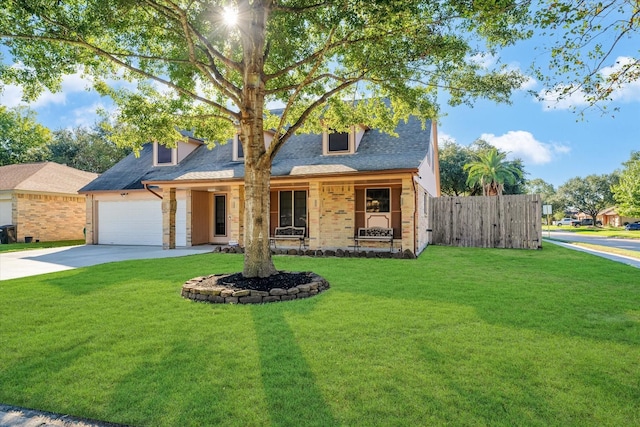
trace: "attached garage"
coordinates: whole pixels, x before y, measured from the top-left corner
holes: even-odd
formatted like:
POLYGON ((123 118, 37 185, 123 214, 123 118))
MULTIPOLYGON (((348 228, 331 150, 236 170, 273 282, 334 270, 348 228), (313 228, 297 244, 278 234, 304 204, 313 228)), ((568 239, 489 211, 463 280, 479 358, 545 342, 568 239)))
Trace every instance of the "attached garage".
POLYGON ((133 200, 127 201, 97 201, 98 221, 98 244, 127 245, 162 245, 162 213, 160 200, 133 200))
POLYGON ((7 225, 12 224, 12 203, 11 199, 0 199, 0 225, 7 225))
MULTIPOLYGON (((97 201, 98 223, 98 244, 119 245, 138 245, 161 246, 163 233, 162 226, 162 211, 161 200, 156 199, 152 200, 103 200, 97 201)), ((176 216, 176 246, 186 246, 186 200, 178 200, 176 216)))

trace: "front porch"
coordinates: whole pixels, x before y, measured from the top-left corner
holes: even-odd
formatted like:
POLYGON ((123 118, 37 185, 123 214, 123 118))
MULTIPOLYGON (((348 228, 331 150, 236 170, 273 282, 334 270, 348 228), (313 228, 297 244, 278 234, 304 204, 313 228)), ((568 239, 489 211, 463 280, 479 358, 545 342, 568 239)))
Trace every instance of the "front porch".
MULTIPOLYGON (((343 179, 272 180, 270 191, 270 234, 267 238, 274 237, 276 227, 295 227, 304 229, 304 248, 296 241, 277 241, 277 250, 286 250, 360 252, 401 252, 406 249, 416 253, 416 219, 421 198, 417 197, 413 175, 404 173, 391 176, 347 180, 343 179), (359 244, 361 250, 355 250, 357 245, 354 239, 359 228, 380 227, 393 229, 393 251, 388 241, 369 241, 359 244)), ((162 189, 163 247, 167 249, 175 248, 177 193, 183 193, 186 200, 186 246, 205 244, 244 246, 244 188, 241 182, 230 183, 209 182, 180 186, 169 186, 162 189)))

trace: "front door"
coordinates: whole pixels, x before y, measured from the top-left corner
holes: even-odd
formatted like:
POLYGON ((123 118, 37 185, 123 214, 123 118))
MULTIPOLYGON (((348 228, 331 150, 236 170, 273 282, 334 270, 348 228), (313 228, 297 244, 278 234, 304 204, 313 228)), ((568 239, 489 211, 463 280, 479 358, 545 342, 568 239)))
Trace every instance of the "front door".
POLYGON ((228 243, 227 228, 227 199, 226 194, 215 194, 213 198, 213 243, 228 243))

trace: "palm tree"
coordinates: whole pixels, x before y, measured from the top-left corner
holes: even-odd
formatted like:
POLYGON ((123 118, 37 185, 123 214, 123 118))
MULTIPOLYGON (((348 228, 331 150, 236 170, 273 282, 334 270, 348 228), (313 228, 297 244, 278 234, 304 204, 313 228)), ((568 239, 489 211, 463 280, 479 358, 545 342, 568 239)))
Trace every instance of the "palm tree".
POLYGON ((464 170, 468 172, 467 184, 472 187, 478 184, 483 188, 483 196, 502 195, 503 189, 505 183, 514 184, 517 178, 522 178, 522 171, 511 162, 506 161, 506 157, 507 153, 498 151, 496 148, 492 148, 482 153, 478 154, 476 161, 469 163, 464 166, 464 170))

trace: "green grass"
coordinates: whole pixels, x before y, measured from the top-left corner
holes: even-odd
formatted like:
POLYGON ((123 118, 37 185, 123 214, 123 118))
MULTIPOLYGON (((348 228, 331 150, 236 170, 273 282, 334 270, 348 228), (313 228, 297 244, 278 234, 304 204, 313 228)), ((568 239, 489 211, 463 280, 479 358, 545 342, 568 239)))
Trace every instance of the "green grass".
POLYGON ((35 249, 51 248, 81 245, 85 244, 85 240, 69 240, 65 241, 41 242, 24 243, 20 243, 0 244, 0 252, 12 252, 35 249))
POLYGON ((133 425, 164 426, 357 426, 464 425, 603 426, 640 425, 640 270, 586 254, 549 244, 539 251, 430 247, 418 260, 275 257, 277 268, 298 271, 312 270, 328 279, 332 288, 311 299, 254 306, 211 305, 184 300, 178 294, 183 281, 203 274, 239 271, 242 261, 241 255, 210 254, 170 259, 116 263, 34 277, 0 282, 0 402, 20 406, 133 425))
POLYGON ((566 242, 573 245, 585 248, 608 253, 625 256, 630 258, 639 259, 640 261, 640 252, 636 251, 617 248, 605 246, 594 244, 579 242, 566 242))

